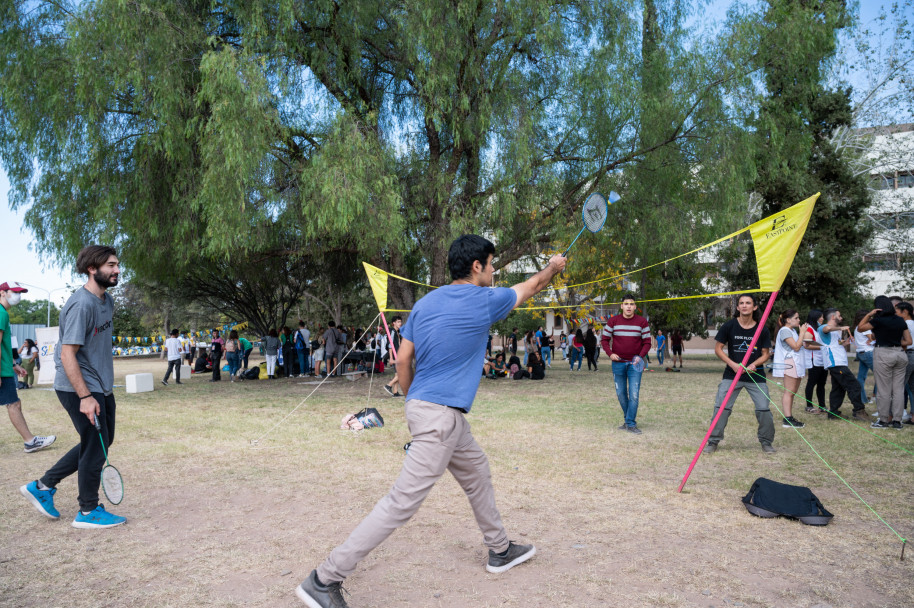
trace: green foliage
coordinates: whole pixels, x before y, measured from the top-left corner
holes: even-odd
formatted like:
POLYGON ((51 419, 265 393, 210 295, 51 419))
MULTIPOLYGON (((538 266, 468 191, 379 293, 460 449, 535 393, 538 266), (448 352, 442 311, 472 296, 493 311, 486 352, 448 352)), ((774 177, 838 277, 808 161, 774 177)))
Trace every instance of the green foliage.
MULTIPOLYGON (((696 218, 728 198, 713 185, 741 158, 724 99, 746 80, 739 59, 724 46, 683 31, 681 3, 659 12, 656 45, 662 52, 644 66, 637 8, 625 0, 430 2, 408 7, 390 0, 339 2, 181 2, 100 0, 73 4, 7 1, 0 14, 0 155, 10 170, 14 206, 28 206, 27 223, 37 234, 40 249, 68 261, 87 241, 114 242, 129 269, 144 279, 172 285, 199 263, 222 264, 238 255, 295 255, 313 250, 348 252, 404 276, 426 276, 434 285, 447 282, 446 251, 451 239, 464 232, 484 232, 498 241, 500 267, 569 232, 587 193, 619 183, 619 172, 642 162, 644 172, 679 164, 640 206, 643 213, 607 230, 607 242, 655 240, 656 218, 699 226, 696 218), (669 208, 648 213, 684 177, 689 177, 688 193, 669 199, 669 208)), ((409 307, 415 295, 408 288, 392 294, 394 306, 409 307)), ((645 250, 632 247, 640 262, 645 250)))
POLYGON ((35 324, 46 325, 48 322, 48 314, 50 311, 50 327, 57 325, 59 321, 59 308, 51 301, 49 310, 47 300, 26 300, 22 299, 18 305, 14 306, 9 309, 10 324, 35 324))
MULTIPOLYGON (((805 236, 779 296, 779 306, 807 310, 832 306, 855 311, 861 302, 862 249, 871 234, 871 228, 863 219, 870 200, 865 179, 855 175, 848 161, 837 153, 828 138, 835 129, 851 124, 850 90, 828 90, 824 85, 826 68, 835 55, 837 32, 849 23, 845 3, 837 0, 811 4, 789 0, 769 0, 764 22, 764 40, 757 58, 764 71, 766 91, 756 123, 756 157, 757 177, 753 188, 764 200, 758 211, 760 217, 772 214, 796 203, 817 192, 822 192, 805 236)), ((739 280, 748 282, 752 272, 748 254, 740 268, 739 280)))

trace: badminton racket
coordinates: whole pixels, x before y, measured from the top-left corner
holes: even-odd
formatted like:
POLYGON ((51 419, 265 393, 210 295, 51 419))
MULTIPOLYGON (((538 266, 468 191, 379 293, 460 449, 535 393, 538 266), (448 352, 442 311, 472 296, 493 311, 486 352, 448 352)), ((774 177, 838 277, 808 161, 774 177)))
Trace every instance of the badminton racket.
POLYGON ((102 470, 101 481, 103 490, 105 495, 112 504, 117 505, 123 501, 124 493, 123 480, 118 470, 110 464, 101 433, 101 427, 97 415, 94 418, 94 423, 96 428, 99 433, 99 437, 105 457, 106 463, 102 470))
POLYGON ((784 362, 786 363, 770 363, 765 366, 768 370, 773 371, 782 371, 790 369, 794 369, 794 365, 791 363, 784 362))
MULTIPOLYGON (((608 215, 608 210, 607 199, 598 193, 592 193, 586 200, 582 209, 582 218, 584 225, 581 230, 563 254, 563 258, 584 232, 586 229, 592 233, 596 233, 602 230, 608 215)), ((616 192, 611 191, 609 196, 608 203, 613 204, 621 198, 616 192)))
POLYGON ((643 359, 639 356, 635 356, 632 360, 631 364, 635 371, 639 373, 643 372, 645 368, 645 364, 643 359))

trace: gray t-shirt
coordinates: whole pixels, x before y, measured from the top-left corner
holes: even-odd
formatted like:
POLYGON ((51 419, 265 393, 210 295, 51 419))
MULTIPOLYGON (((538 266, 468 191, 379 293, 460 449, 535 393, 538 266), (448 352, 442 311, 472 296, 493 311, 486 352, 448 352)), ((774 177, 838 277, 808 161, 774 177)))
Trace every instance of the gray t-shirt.
POLYGON ((104 293, 104 299, 100 299, 85 288, 79 288, 68 300, 60 312, 59 331, 59 340, 54 354, 56 371, 54 389, 66 392, 75 392, 66 375, 61 360, 62 345, 80 345, 75 357, 81 369, 83 378, 90 392, 108 395, 112 393, 113 387, 112 323, 114 306, 113 299, 109 294, 104 293))

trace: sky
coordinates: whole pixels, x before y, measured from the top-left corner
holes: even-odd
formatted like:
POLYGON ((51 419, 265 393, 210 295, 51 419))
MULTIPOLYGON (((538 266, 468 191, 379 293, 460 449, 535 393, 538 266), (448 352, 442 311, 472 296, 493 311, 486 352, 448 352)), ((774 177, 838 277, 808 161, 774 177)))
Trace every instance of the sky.
MULTIPOLYGON (((16 281, 28 285, 30 292, 24 295, 25 299, 38 300, 46 300, 49 296, 48 291, 53 302, 61 306, 68 295, 67 285, 81 285, 80 278, 71 274, 70 268, 62 270, 56 260, 50 257, 41 258, 28 248, 34 236, 24 225, 24 211, 13 212, 9 206, 8 195, 10 186, 6 173, 0 163, 0 240, 6 254, 0 268, 0 283, 7 281, 16 281)), ((889 8, 891 2, 883 0, 863 0, 861 10, 863 23, 868 23, 875 19, 881 8, 889 8)), ((714 15, 714 20, 724 20, 727 7, 732 3, 726 0, 710 0, 704 15, 714 15)))

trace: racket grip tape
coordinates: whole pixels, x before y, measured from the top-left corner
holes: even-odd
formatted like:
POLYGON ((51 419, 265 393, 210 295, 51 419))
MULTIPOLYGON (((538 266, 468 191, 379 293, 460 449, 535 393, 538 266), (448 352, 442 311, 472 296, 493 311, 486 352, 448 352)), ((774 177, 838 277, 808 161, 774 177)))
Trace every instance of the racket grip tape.
POLYGON ((97 414, 93 414, 93 420, 95 428, 100 432, 101 431, 101 427, 97 414))

